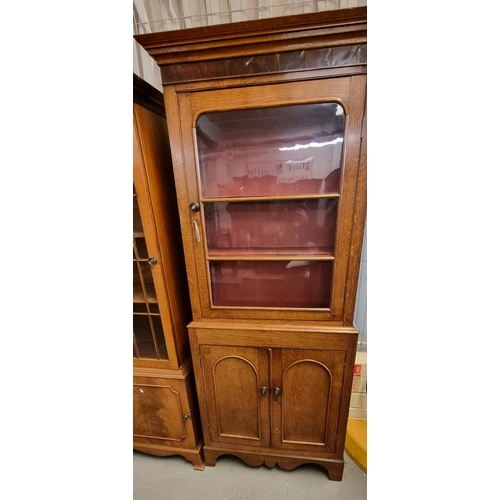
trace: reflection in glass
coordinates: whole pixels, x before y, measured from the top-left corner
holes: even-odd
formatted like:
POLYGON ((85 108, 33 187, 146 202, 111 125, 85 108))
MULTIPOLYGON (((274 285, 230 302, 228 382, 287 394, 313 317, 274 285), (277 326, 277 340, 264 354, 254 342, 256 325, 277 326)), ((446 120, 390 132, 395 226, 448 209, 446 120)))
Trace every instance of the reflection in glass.
POLYGON ((133 312, 136 313, 147 314, 148 310, 147 309, 146 303, 133 302, 133 312))
POLYGON ((158 347, 160 359, 167 359, 167 355, 165 339, 162 326, 161 320, 159 315, 151 315, 151 320, 152 320, 158 347))
POLYGON ((156 294, 152 277, 150 266, 147 262, 133 262, 133 282, 134 302, 157 302, 156 294))
POLYGON ((204 204, 205 224, 209 256, 229 255, 234 252, 273 255, 300 254, 333 256, 338 198, 328 199, 298 200, 255 202, 224 202, 204 204))
POLYGON ((221 197, 271 196, 337 193, 339 189, 344 132, 344 110, 338 103, 320 103, 259 109, 236 110, 203 114, 198 120, 196 125, 199 166, 203 196, 207 198, 221 197))
POLYGON ((133 317, 133 331, 136 344, 140 358, 158 359, 167 359, 167 355, 164 337, 160 319, 159 316, 135 315, 133 317), (155 338, 157 343, 155 348, 155 338), (158 349, 158 356, 156 350, 156 349, 158 349))
POLYGON ((148 259, 148 253, 146 245, 145 239, 141 237, 137 237, 136 239, 135 237, 135 242, 138 254, 138 258, 141 259, 148 259))
POLYGON ((332 272, 332 261, 215 261, 210 263, 210 271, 212 287, 213 306, 277 307, 298 308, 328 308, 330 304, 330 295, 332 272))

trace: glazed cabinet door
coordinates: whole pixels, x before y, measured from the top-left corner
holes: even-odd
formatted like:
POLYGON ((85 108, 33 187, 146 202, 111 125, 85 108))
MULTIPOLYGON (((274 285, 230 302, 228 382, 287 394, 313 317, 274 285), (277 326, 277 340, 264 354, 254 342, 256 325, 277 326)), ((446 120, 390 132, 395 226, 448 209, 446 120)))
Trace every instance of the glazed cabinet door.
MULTIPOLYGON (((133 174, 133 354, 135 367, 151 367, 176 368, 175 347, 172 340, 171 316, 164 277, 162 270, 163 266, 152 208, 152 199, 147 180, 146 165, 143 143, 145 139, 140 135, 136 119, 133 138, 133 153, 134 157, 133 174)), ((158 136, 163 127, 162 118, 151 111, 143 109, 135 105, 135 112, 137 116, 145 115, 142 121, 154 124, 157 128, 152 128, 158 136)))
POLYGON ((365 76, 357 76, 213 90, 179 94, 183 148, 186 176, 175 177, 181 191, 180 210, 183 223, 192 282, 195 278, 198 290, 194 295, 202 317, 314 320, 341 320, 349 258, 349 242, 352 228, 364 110, 365 76))
POLYGON ((151 228, 146 225, 149 232, 145 231, 143 221, 148 221, 150 215, 147 210, 147 195, 141 192, 137 193, 134 183, 133 198, 133 212, 134 216, 133 239, 133 355, 136 363, 145 360, 158 360, 168 362, 169 357, 159 305, 159 295, 160 300, 164 298, 165 293, 162 287, 161 271, 158 265, 158 254, 151 228))
POLYGON ((320 453, 335 453, 336 440, 344 372, 345 351, 327 351, 283 349, 272 351, 273 362, 272 369, 273 373, 272 394, 273 448, 313 451, 320 453))
MULTIPOLYGON (((270 443, 268 380, 269 357, 267 350, 248 347, 210 346, 204 344, 200 349, 204 384, 206 397, 210 440, 214 443, 240 444, 259 447, 268 447, 270 443)), ((210 444, 207 438, 205 444, 210 444)))

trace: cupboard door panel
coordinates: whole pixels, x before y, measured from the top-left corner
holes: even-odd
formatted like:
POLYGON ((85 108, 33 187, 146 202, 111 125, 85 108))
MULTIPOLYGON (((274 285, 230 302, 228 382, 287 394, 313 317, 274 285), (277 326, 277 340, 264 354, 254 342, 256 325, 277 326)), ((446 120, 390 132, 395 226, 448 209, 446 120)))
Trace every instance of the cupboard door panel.
POLYGON ((280 392, 279 396, 273 395, 273 417, 276 421, 274 427, 274 447, 281 448, 317 451, 322 453, 335 451, 335 447, 344 367, 345 353, 341 351, 336 352, 305 350, 292 350, 282 349, 281 354, 281 369, 280 392))
POLYGON ((268 362, 265 350, 253 348, 225 347, 218 346, 202 346, 201 349, 205 388, 207 395, 210 433, 212 441, 236 444, 244 444, 256 446, 268 446, 270 441, 269 430, 269 404, 267 395, 261 393, 261 387, 267 387, 268 371, 268 362))
POLYGON ((282 385, 283 397, 282 401, 283 423, 282 437, 285 442, 295 443, 304 441, 314 444, 326 445, 326 434, 327 414, 330 396, 331 374, 325 366, 315 361, 309 360, 297 361, 289 366, 283 375, 282 385), (302 413, 300 419, 294 417, 294 408, 302 408, 302 413), (314 420, 315 426, 309 425, 314 420))
POLYGON ((134 385, 133 396, 134 412, 134 436, 140 438, 147 437, 161 439, 177 445, 186 438, 186 430, 183 418, 183 414, 179 392, 169 385, 161 386, 144 385, 134 385))

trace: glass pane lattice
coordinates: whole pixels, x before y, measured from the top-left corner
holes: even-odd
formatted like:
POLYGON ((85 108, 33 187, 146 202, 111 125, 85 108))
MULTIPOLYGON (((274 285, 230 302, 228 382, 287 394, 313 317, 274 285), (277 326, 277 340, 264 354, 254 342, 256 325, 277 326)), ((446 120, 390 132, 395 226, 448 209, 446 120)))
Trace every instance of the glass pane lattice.
POLYGON ((167 360, 168 356, 166 346, 151 269, 148 259, 148 255, 136 196, 134 188, 134 206, 133 269, 133 336, 134 358, 139 358, 163 360, 167 360))

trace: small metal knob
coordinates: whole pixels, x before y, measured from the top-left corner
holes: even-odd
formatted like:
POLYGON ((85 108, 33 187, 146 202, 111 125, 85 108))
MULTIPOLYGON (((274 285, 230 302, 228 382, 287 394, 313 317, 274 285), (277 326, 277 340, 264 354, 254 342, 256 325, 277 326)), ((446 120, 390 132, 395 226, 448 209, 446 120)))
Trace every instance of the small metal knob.
POLYGON ((280 388, 275 388, 273 391, 274 395, 278 396, 281 392, 280 388))
POLYGON ((268 387, 265 386, 261 387, 260 392, 262 394, 266 394, 268 389, 266 388, 268 387))
POLYGON ((190 416, 186 413, 184 414, 183 415, 183 421, 187 421, 189 417, 190 416))
POLYGON ((157 262, 158 262, 156 257, 151 257, 148 259, 148 263, 152 266, 157 264, 157 262))
POLYGON ((200 205, 197 203, 192 202, 189 206, 192 212, 198 212, 200 209, 200 205))

